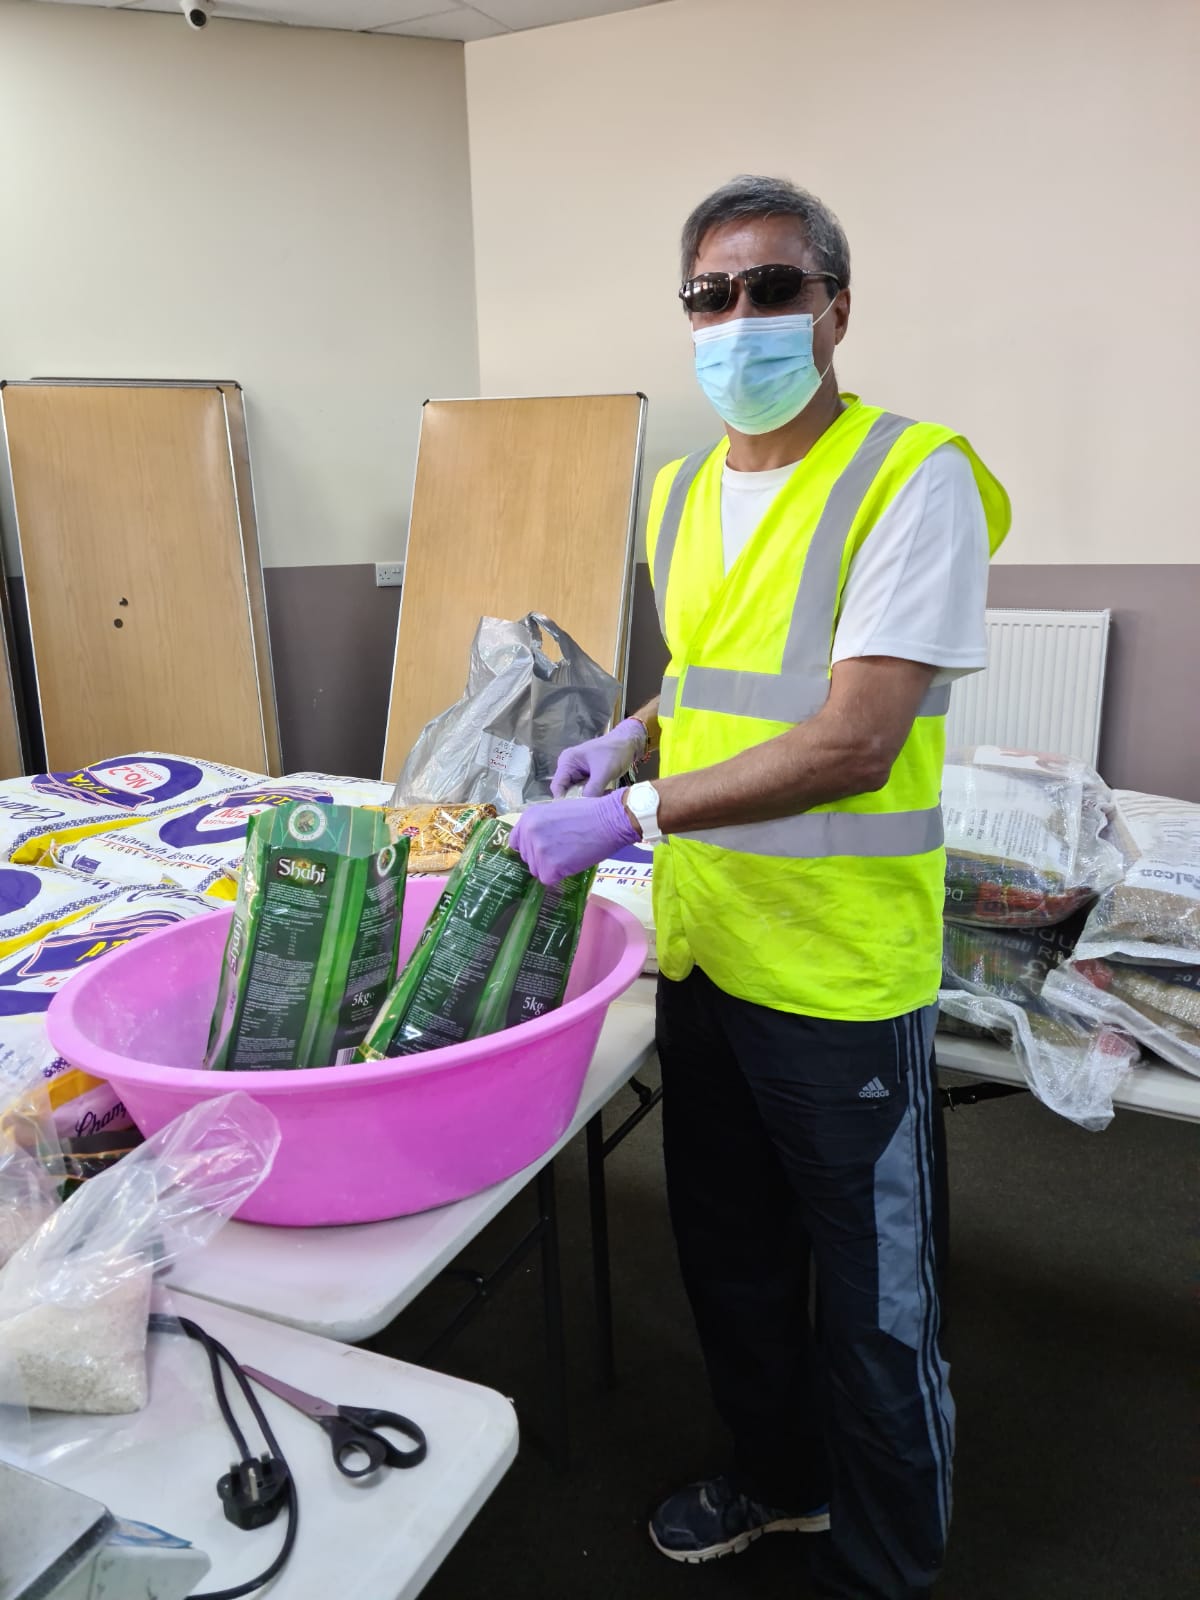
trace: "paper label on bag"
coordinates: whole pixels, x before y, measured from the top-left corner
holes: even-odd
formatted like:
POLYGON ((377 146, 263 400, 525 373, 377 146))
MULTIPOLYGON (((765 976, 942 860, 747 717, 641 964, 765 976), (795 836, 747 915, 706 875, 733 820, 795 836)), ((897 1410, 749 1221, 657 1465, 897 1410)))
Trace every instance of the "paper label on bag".
POLYGON ((514 740, 506 740, 485 732, 480 738, 476 754, 477 764, 491 771, 519 779, 528 775, 531 764, 531 753, 529 748, 514 740))
POLYGON ((984 768, 947 767, 944 778, 943 811, 947 849, 1023 863, 1039 870, 1067 874, 1074 858, 1074 841, 1059 832, 1064 809, 1060 796, 1039 785, 984 768))
POLYGON ((1200 901, 1200 866, 1192 869, 1183 866, 1177 861, 1143 857, 1127 869, 1124 885, 1126 889, 1144 889, 1200 901))
POLYGON ((1115 795, 1119 816, 1137 849, 1145 855, 1166 856, 1182 862, 1200 858, 1200 804, 1132 791, 1118 790, 1115 795))

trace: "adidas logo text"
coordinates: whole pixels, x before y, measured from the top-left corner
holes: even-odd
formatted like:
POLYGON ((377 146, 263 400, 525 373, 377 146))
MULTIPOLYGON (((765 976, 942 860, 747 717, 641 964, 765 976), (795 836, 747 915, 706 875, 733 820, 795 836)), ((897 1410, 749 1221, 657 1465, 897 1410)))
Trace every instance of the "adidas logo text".
POLYGON ((860 1089, 858 1093, 858 1099, 880 1099, 890 1097, 890 1091, 877 1076, 860 1089))

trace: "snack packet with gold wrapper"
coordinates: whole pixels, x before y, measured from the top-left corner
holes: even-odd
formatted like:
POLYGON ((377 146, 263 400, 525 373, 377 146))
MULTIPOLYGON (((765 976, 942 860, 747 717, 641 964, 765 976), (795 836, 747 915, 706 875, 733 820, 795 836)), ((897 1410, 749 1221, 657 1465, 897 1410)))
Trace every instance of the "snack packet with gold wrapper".
POLYGON ((440 874, 449 872, 457 865, 467 841, 480 822, 497 817, 493 805, 467 803, 461 804, 443 803, 384 808, 393 842, 405 836, 410 840, 408 873, 440 874))

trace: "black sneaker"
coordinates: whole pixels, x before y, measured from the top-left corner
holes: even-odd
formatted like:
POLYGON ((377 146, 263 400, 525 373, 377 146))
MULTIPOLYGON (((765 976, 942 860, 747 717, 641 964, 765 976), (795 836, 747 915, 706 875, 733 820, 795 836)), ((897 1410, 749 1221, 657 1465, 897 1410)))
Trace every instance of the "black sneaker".
POLYGON ((829 1514, 827 1505, 803 1513, 765 1505, 747 1496, 728 1475, 722 1475, 705 1482, 690 1485, 663 1501, 649 1522, 649 1535, 657 1549, 672 1560, 699 1563, 742 1552, 763 1534, 781 1532, 821 1533, 829 1529, 829 1514))

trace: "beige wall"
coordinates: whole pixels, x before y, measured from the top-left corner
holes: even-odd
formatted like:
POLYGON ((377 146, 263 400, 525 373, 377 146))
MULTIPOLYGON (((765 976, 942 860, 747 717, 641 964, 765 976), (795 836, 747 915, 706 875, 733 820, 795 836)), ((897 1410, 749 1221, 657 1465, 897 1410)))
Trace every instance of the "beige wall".
POLYGON ((715 419, 695 389, 685 320, 674 304, 677 229, 690 206, 716 184, 745 169, 790 175, 829 200, 846 224, 854 257, 855 311, 838 369, 843 385, 900 411, 960 426, 1012 491, 1016 521, 1002 558, 1027 563, 1196 561, 1195 479, 1199 353, 1200 4, 1187 0, 869 0, 674 0, 660 6, 467 46, 481 387, 494 394, 642 388, 650 397, 650 468, 716 435, 715 419))
POLYGON ((202 35, 187 30, 181 17, 0 1, 0 219, 0 378, 58 375, 237 378, 246 389, 264 559, 267 566, 393 560, 403 552, 420 405, 430 394, 474 394, 477 376, 463 53, 458 44, 214 21, 202 35))

